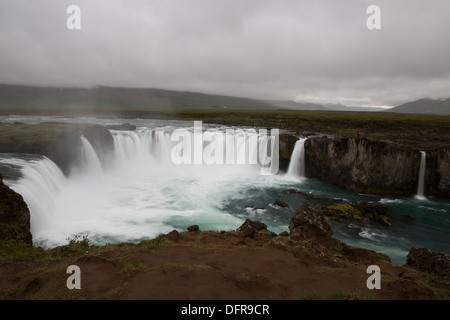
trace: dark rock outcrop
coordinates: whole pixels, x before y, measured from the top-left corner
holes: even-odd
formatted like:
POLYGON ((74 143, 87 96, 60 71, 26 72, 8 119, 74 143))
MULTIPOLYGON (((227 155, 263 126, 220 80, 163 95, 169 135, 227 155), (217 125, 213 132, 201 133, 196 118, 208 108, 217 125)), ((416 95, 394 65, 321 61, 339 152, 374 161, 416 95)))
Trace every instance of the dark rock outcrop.
POLYGON ((343 203, 338 203, 324 207, 323 213, 328 216, 329 216, 334 220, 348 219, 356 221, 374 221, 378 222, 383 225, 387 226, 391 226, 391 221, 386 215, 387 210, 386 206, 379 202, 369 202, 363 201, 355 204, 343 203))
POLYGON ((175 240, 179 239, 180 235, 178 231, 177 230, 173 230, 167 234, 166 237, 171 240, 175 240))
POLYGON ((300 236, 302 238, 307 239, 314 238, 320 241, 326 238, 331 239, 333 233, 330 225, 326 222, 324 217, 321 211, 317 210, 310 206, 311 205, 305 204, 301 208, 297 209, 295 215, 291 219, 289 224, 289 228, 291 236, 296 235, 300 236))
POLYGON ((200 230, 198 225, 192 225, 187 228, 188 232, 196 232, 200 231, 200 230))
POLYGON ((434 252, 426 248, 411 248, 409 253, 407 256, 407 265, 422 271, 444 277, 450 276, 450 255, 442 253, 434 252))
POLYGON ((292 154, 295 144, 298 139, 299 138, 291 134, 283 133, 279 135, 279 156, 281 160, 289 160, 292 154))
POLYGON ((298 137, 291 134, 285 133, 281 133, 279 136, 279 166, 280 170, 287 170, 289 165, 290 160, 295 144, 298 139, 298 137))
POLYGON ((285 202, 281 200, 275 200, 272 205, 277 206, 282 208, 286 208, 290 206, 285 202))
POLYGON ((425 174, 425 194, 429 194, 440 197, 450 198, 450 147, 443 147, 431 152, 427 152, 427 164, 425 174))
POLYGON ((30 231, 30 213, 27 205, 21 196, 3 183, 3 178, 0 173, 0 240, 12 240, 25 243, 30 246, 32 246, 32 235, 30 231))
POLYGON ((245 221, 236 231, 243 233, 245 239, 246 238, 254 238, 257 232, 264 230, 267 230, 267 225, 261 222, 257 221, 253 221, 249 219, 246 219, 245 221))

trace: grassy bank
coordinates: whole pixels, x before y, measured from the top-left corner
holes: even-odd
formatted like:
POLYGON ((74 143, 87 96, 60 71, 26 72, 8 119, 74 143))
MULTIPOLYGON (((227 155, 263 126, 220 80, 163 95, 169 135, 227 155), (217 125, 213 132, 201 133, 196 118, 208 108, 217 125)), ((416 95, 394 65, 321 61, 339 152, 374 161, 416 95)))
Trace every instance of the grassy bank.
POLYGON ((34 115, 71 116, 90 116, 99 117, 155 119, 198 120, 209 123, 213 123, 233 125, 277 128, 299 133, 312 134, 318 133, 329 134, 352 135, 356 136, 359 130, 360 136, 377 139, 386 139, 419 146, 439 147, 450 143, 450 116, 443 116, 365 112, 304 111, 297 111, 279 110, 275 111, 255 110, 207 109, 163 109, 115 108, 99 107, 94 109, 86 108, 37 108, 16 107, 12 108, 2 107, 0 111, 0 115, 34 115))

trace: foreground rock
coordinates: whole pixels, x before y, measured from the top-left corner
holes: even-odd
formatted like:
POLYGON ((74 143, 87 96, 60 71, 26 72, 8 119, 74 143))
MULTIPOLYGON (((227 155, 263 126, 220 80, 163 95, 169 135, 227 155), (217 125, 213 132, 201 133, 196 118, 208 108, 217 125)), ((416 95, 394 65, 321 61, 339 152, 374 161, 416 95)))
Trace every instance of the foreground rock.
POLYGON ((349 219, 360 222, 367 221, 374 221, 386 226, 392 226, 390 219, 385 215, 387 211, 387 207, 379 202, 369 202, 363 201, 356 204, 342 203, 338 203, 325 207, 323 213, 329 216, 334 220, 349 219))
POLYGON ((433 252, 426 248, 412 248, 409 253, 407 257, 407 265, 415 268, 419 270, 440 276, 445 277, 450 277, 450 255, 442 253, 433 252))
POLYGON ((3 178, 0 173, 0 240, 11 240, 19 242, 23 242, 32 247, 32 235, 30 231, 30 213, 27 205, 21 196, 3 183, 3 178))
POLYGON ((257 221, 253 221, 249 219, 244 220, 246 221, 235 231, 241 232, 243 234, 244 238, 254 238, 256 234, 260 231, 267 230, 267 225, 261 222, 257 221))
POLYGON ((329 298, 340 299, 450 299, 448 283, 440 281, 438 277, 409 268, 393 265, 382 255, 369 250, 349 246, 331 237, 332 233, 322 214, 309 206, 302 206, 291 220, 290 233, 284 232, 278 235, 269 231, 264 223, 247 220, 236 231, 173 231, 136 244, 128 243, 94 246, 86 242, 72 241, 68 245, 48 250, 8 246, 0 241, 0 293, 3 299, 137 299, 176 300, 193 299, 259 300, 329 298), (79 266, 82 272, 82 290, 69 290, 66 286, 66 267, 73 264, 79 266), (366 286, 368 265, 378 264, 382 271, 381 290, 369 290, 366 286), (330 240, 328 244, 318 242, 317 237, 330 240))
POLYGON ((330 225, 326 222, 324 217, 321 212, 307 204, 300 207, 302 208, 297 209, 295 215, 291 219, 289 224, 290 236, 298 236, 302 239, 314 239, 318 241, 323 244, 328 244, 333 243, 331 237, 333 233, 330 225))

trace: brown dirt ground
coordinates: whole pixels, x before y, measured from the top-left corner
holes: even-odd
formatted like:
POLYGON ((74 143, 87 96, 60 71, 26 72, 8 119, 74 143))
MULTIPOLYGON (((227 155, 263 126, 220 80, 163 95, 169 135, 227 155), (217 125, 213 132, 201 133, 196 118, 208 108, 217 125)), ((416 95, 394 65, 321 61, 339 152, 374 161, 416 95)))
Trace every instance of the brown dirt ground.
POLYGON ((145 299, 170 300, 177 299, 227 300, 266 299, 272 300, 313 299, 450 299, 449 279, 445 279, 402 266, 394 265, 387 261, 385 256, 368 250, 346 246, 338 242, 323 244, 314 239, 300 239, 287 235, 276 235, 267 231, 258 232, 254 238, 244 238, 242 233, 234 231, 200 231, 196 232, 174 232, 136 244, 123 243, 118 245, 90 246, 86 251, 75 244, 56 248, 51 250, 27 249, 33 258, 23 255, 0 254, 0 298, 5 299, 145 299), (73 263, 81 268, 81 290, 69 290, 66 286, 66 268, 73 263), (370 290, 366 288, 367 266, 377 264, 381 269, 381 290, 370 290))

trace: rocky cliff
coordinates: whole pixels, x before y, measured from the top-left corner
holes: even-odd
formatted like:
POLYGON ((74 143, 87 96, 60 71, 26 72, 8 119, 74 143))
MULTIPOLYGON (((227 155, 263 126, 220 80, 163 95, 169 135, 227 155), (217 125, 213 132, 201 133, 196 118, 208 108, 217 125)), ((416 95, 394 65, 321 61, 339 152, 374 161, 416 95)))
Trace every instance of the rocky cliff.
MULTIPOLYGON (((355 192, 374 194, 394 194, 411 195, 417 192, 418 175, 420 164, 420 151, 416 148, 391 142, 371 140, 366 138, 350 137, 338 137, 332 138, 324 136, 322 137, 312 137, 305 142, 305 162, 306 176, 324 181, 355 192)), ((427 158, 425 184, 425 194, 446 197, 450 197, 450 156, 448 147, 432 151, 427 151, 427 158)))
POLYGON ((425 182, 426 192, 432 195, 437 195, 435 196, 450 198, 450 147, 444 147, 427 153, 427 165, 426 169, 425 182))
POLYGON ((32 236, 30 230, 30 213, 27 205, 20 194, 18 194, 3 183, 3 177, 0 173, 0 240, 11 240, 25 243, 30 246, 32 246, 32 236))

